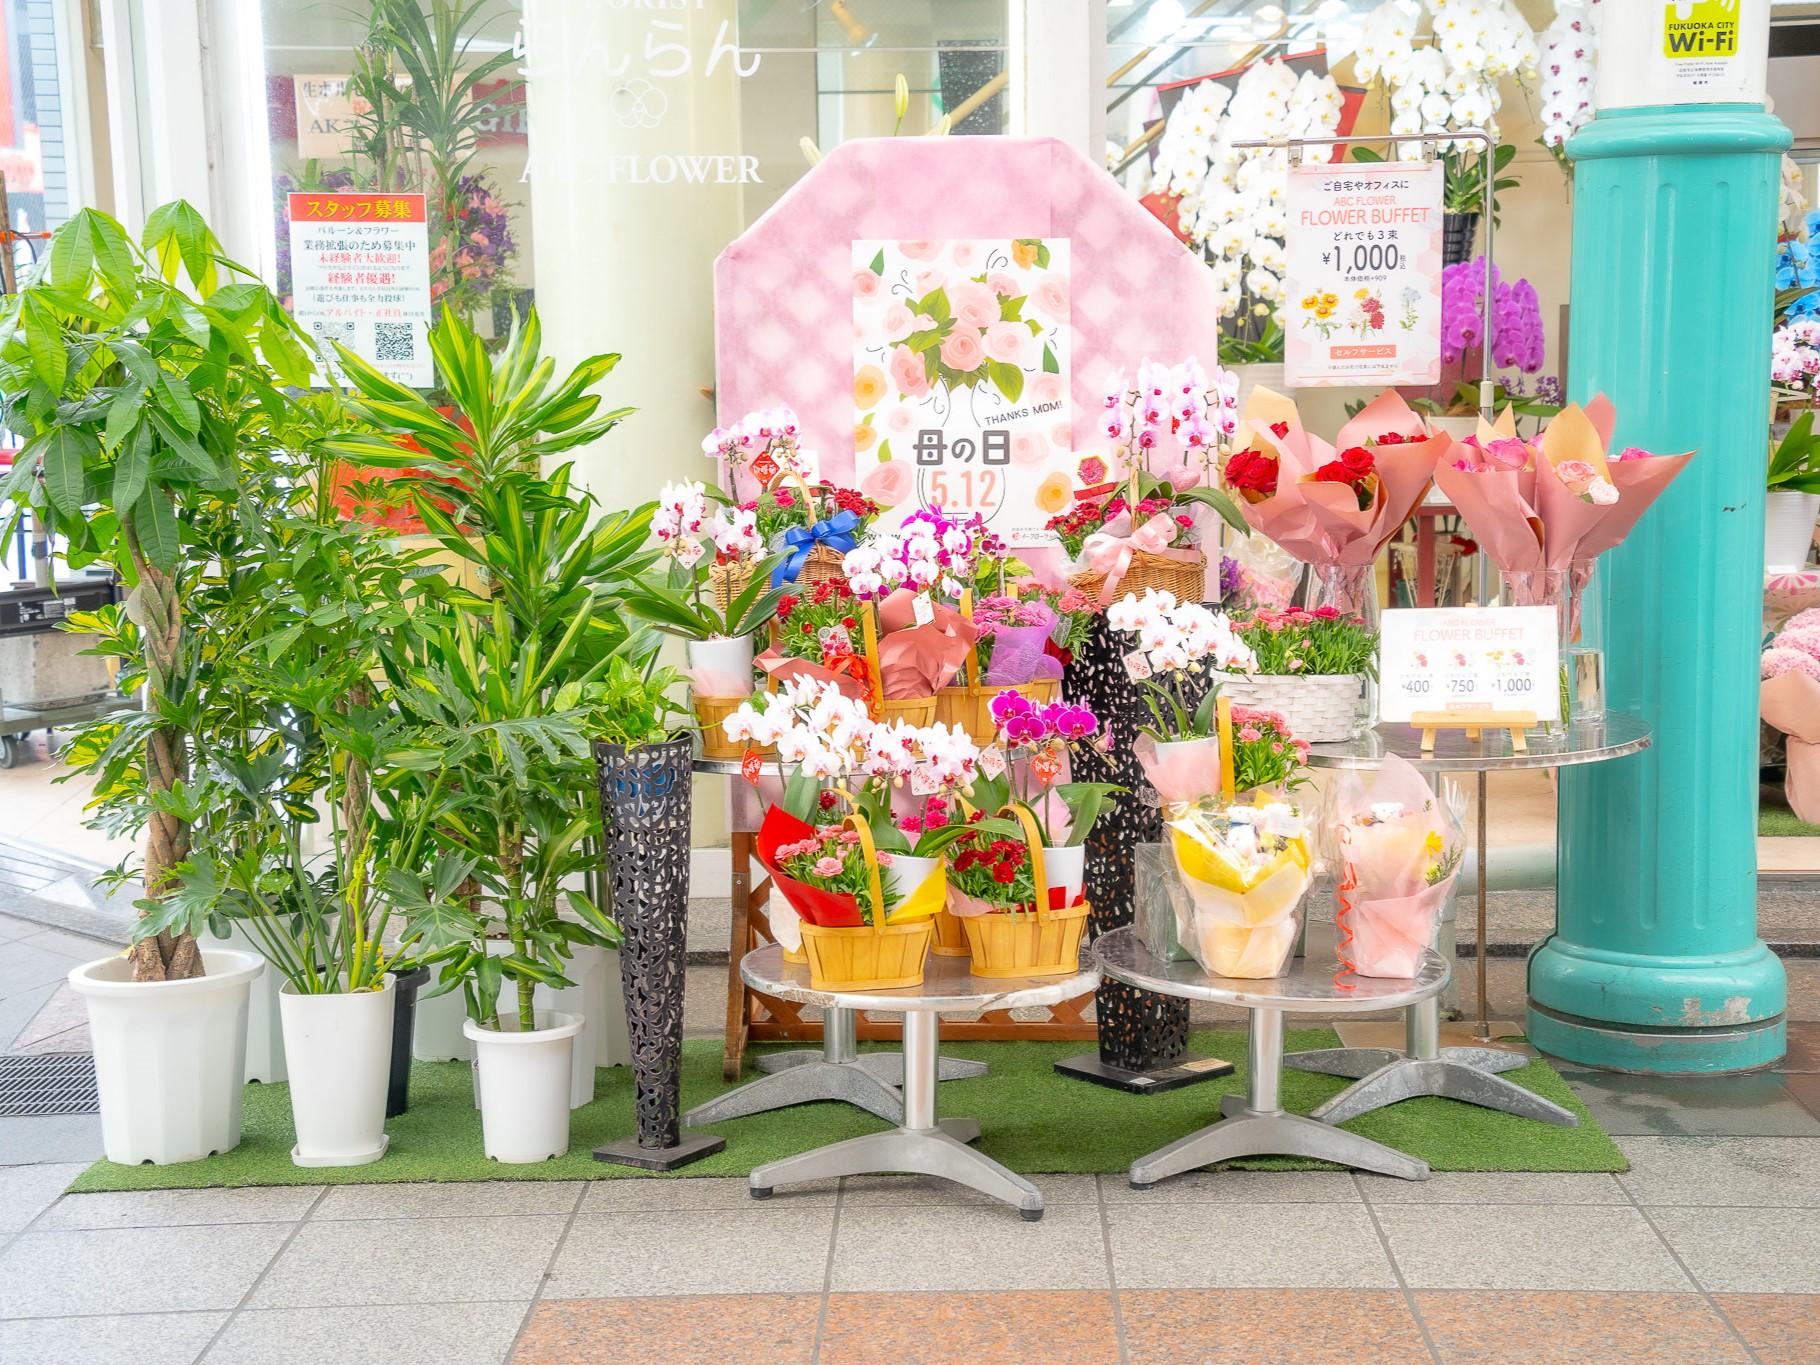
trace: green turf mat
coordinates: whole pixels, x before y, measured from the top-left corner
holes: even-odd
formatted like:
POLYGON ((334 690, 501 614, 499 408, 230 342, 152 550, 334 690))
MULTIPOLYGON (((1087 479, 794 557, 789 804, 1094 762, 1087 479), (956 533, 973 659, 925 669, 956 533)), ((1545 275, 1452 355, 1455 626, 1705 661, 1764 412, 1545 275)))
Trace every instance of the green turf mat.
POLYGON ((1789 808, 1766 804, 1760 807, 1758 834, 1762 837, 1820 837, 1820 826, 1802 821, 1789 808))
MULTIPOLYGON (((249 1085, 242 1144, 231 1153, 179 1165, 130 1167, 99 1161, 70 1185, 71 1192, 265 1185, 299 1185, 410 1181, 541 1180, 648 1177, 650 1173, 592 1161, 591 1148, 632 1134, 632 1080, 625 1067, 599 1071, 596 1100, 572 1114, 570 1151, 560 1159, 534 1165, 504 1166, 485 1159, 467 1064, 418 1062, 414 1067, 410 1112, 389 1122, 390 1150, 378 1163, 353 1168, 300 1168, 288 1159, 294 1140, 286 1085, 249 1085)), ((976 1117, 983 1128, 979 1148, 1018 1172, 1121 1172, 1136 1158, 1215 1120, 1221 1094, 1242 1091, 1246 1036, 1236 1032, 1201 1032, 1191 1038, 1192 1049, 1238 1062, 1237 1074, 1156 1096, 1134 1096, 1058 1075, 1052 1062, 1084 1051, 1082 1042, 944 1043, 943 1054, 989 1062, 990 1075, 941 1084, 940 1113, 976 1117)), ((1580 1127, 1562 1128, 1438 1098, 1410 1100, 1361 1117, 1345 1127, 1426 1160, 1435 1170, 1584 1172, 1627 1170, 1624 1157, 1550 1065, 1539 1061, 1506 1076, 1579 1114, 1580 1127)), ((728 1148, 669 1177, 742 1175, 769 1161, 889 1126, 852 1106, 828 1101, 714 1124, 728 1148)), ((730 1088, 720 1077, 721 1040, 699 1039, 684 1044, 683 1100, 688 1107, 730 1088)), ((1343 1079, 1288 1070, 1283 1081, 1284 1107, 1304 1114, 1347 1085, 1343 1079)), ((1290 1030, 1289 1051, 1334 1047, 1339 1039, 1329 1029, 1290 1030)), ((1322 1169, 1325 1164, 1296 1158, 1260 1157, 1232 1164, 1253 1169, 1322 1169)))

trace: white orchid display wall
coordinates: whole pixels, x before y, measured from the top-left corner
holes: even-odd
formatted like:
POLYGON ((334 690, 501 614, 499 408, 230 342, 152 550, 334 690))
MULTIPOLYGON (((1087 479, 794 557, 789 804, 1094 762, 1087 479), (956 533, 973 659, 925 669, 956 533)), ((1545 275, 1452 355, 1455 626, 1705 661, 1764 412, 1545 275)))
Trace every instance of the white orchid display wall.
POLYGON ((1332 135, 1340 122, 1341 93, 1331 77, 1305 72, 1299 76, 1279 61, 1265 61, 1248 68, 1233 87, 1207 80, 1188 88, 1160 140, 1152 175, 1152 188, 1178 197, 1178 221, 1189 242, 1208 251, 1224 317, 1235 316, 1247 295, 1272 308, 1282 295, 1288 152, 1278 149, 1241 149, 1234 144, 1254 140, 1332 135))
MULTIPOLYGON (((1389 90, 1393 134, 1410 134, 1476 128, 1494 132, 1501 101, 1500 81, 1508 75, 1527 80, 1538 75, 1539 55, 1535 32, 1507 0, 1426 0, 1425 6, 1410 0, 1388 0, 1364 20, 1353 65, 1360 80, 1381 79, 1389 90), (1425 7, 1429 33, 1422 34, 1425 7)), ((1399 152, 1406 159, 1417 159, 1427 154, 1421 144, 1405 144, 1399 152)))

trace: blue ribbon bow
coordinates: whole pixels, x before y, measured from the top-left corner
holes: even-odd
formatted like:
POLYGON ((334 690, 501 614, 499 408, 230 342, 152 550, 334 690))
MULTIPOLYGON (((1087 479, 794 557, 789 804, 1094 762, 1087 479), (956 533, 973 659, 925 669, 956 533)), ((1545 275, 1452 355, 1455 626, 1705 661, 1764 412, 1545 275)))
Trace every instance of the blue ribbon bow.
POLYGON ((842 511, 830 519, 817 522, 806 528, 794 526, 785 532, 784 541, 788 557, 774 571, 771 584, 774 588, 797 579, 811 551, 819 544, 844 554, 856 547, 855 533, 861 525, 861 519, 852 511, 842 511))

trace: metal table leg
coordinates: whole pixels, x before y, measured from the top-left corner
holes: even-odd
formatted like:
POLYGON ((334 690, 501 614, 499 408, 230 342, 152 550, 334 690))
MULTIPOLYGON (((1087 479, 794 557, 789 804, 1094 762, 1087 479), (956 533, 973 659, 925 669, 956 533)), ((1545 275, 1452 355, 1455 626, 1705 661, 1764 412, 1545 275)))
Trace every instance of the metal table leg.
POLYGON ((1129 1178, 1133 1188, 1145 1188, 1164 1178, 1237 1157, 1272 1154, 1309 1157, 1412 1180, 1429 1178, 1428 1164, 1356 1134, 1281 1109, 1280 1086, 1283 1057, 1283 1012, 1275 1009, 1253 1009, 1249 1025, 1247 1097, 1228 1095, 1221 1099, 1221 1120, 1132 1163, 1129 1178))
POLYGON ((1521 1054, 1498 1048, 1439 1047, 1439 1001, 1432 999, 1410 1006, 1406 1013, 1407 1050, 1338 1048, 1291 1054, 1285 1064, 1295 1069, 1357 1079, 1358 1083, 1338 1094, 1313 1111, 1312 1118, 1330 1124, 1342 1123, 1371 1111, 1405 1099, 1427 1095, 1441 1096, 1561 1126, 1578 1126, 1578 1115, 1496 1074, 1523 1067, 1530 1060, 1521 1054))
MULTIPOLYGON (((809 1102, 831 1100, 851 1103, 890 1123, 903 1123, 903 1100, 896 1087, 901 1085, 904 1067, 902 1053, 858 1053, 855 1011, 830 1007, 823 1012, 823 1048, 773 1054, 757 1059, 756 1066, 768 1074, 693 1108, 683 1116, 685 1126, 701 1126, 809 1102)), ((987 1063, 945 1057, 939 1060, 939 1081, 987 1074, 987 1063)))
POLYGON ((929 1010, 907 1011, 904 1024, 905 1118, 896 1130, 846 1140, 753 1169, 748 1181, 753 1198, 768 1198, 776 1185, 861 1174, 904 1172, 929 1175, 951 1180, 1016 1206, 1023 1218, 1032 1222, 1043 1217, 1043 1197, 1034 1185, 966 1144, 978 1138, 978 1122, 971 1119, 936 1120, 938 1017, 929 1010))

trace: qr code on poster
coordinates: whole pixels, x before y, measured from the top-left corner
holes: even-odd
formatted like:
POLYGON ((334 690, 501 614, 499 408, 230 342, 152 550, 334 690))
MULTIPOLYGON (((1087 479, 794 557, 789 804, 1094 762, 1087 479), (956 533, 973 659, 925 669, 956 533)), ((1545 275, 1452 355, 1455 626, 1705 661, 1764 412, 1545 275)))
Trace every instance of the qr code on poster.
POLYGON ((374 323, 375 341, 375 360, 382 362, 407 362, 415 359, 414 332, 411 323, 381 323, 374 323))

